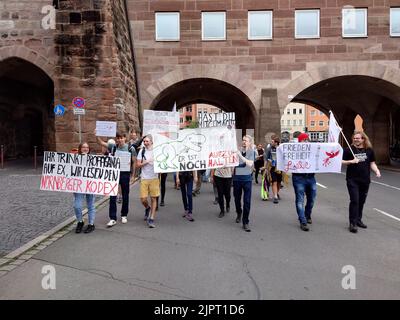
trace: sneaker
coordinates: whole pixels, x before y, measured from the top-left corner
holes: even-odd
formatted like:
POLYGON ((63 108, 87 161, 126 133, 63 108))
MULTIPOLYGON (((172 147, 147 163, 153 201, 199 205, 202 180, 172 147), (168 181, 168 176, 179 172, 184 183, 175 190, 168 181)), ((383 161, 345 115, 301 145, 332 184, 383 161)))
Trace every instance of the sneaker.
POLYGON ((273 202, 274 204, 278 204, 279 202, 278 198, 274 198, 273 202))
POLYGON ((216 198, 213 202, 214 205, 217 205, 218 204, 218 200, 216 198))
POLYGON ((164 201, 161 201, 160 203, 160 207, 161 205, 162 207, 166 205, 165 204, 164 201))
POLYGON ((145 221, 148 219, 151 208, 149 207, 145 209, 145 213, 144 218, 145 221))
POLYGON ((128 221, 126 216, 122 216, 124 217, 121 217, 121 222, 124 224, 126 224, 128 221))
POLYGON ((219 218, 223 218, 225 214, 223 211, 221 211, 218 217, 219 218))
POLYGON ((279 194, 277 196, 278 200, 281 200, 281 198, 279 194))
POLYGON ((251 232, 251 230, 248 225, 249 224, 243 224, 243 229, 247 232, 251 232))
POLYGON ((115 225, 117 222, 116 221, 111 219, 107 224, 107 227, 111 227, 115 225))
POLYGON ((81 233, 82 231, 83 225, 84 227, 84 223, 85 222, 82 221, 78 222, 75 230, 75 233, 81 233))
POLYGON ((192 213, 188 213, 186 216, 187 220, 191 221, 192 223, 194 220, 193 216, 192 218, 192 213))
POLYGON ((301 223, 300 226, 301 230, 305 231, 309 231, 309 229, 306 223, 301 223))
POLYGON ((185 210, 184 214, 181 216, 184 218, 187 216, 188 212, 188 210, 185 210))
POLYGON ((357 233, 358 231, 357 226, 353 224, 350 224, 349 229, 349 231, 353 233, 357 233))
POLYGON ((88 225, 85 230, 84 233, 90 233, 95 230, 95 225, 93 224, 88 224, 88 225))
POLYGON ((154 220, 153 219, 149 219, 148 222, 148 227, 151 228, 155 228, 154 220))
POLYGON ((359 221, 357 224, 358 227, 365 229, 367 228, 367 224, 366 226, 362 221, 359 221))
POLYGON ((307 224, 312 224, 312 219, 311 218, 307 218, 307 224))

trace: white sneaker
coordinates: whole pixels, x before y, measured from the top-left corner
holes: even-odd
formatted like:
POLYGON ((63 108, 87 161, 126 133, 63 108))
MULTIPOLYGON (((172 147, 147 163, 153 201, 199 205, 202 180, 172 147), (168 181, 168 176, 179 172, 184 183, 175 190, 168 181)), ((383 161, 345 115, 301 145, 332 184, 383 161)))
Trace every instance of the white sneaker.
POLYGON ((127 217, 123 216, 122 218, 121 216, 121 222, 124 224, 128 222, 127 217))
POLYGON ((111 220, 107 223, 107 227, 111 227, 115 225, 117 222, 115 220, 111 220))

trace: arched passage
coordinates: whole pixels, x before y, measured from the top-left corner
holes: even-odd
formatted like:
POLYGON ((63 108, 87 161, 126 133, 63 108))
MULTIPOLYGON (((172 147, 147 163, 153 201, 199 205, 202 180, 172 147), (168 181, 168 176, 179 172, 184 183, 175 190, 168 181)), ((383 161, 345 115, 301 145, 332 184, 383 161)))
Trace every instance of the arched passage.
POLYGON ((54 115, 53 113, 54 87, 53 82, 50 78, 43 70, 26 60, 15 57, 11 57, 0 62, 0 144, 5 146, 5 157, 10 159, 30 157, 33 155, 34 146, 37 146, 39 154, 46 149, 50 149, 55 143, 54 115))
POLYGON ((397 85, 383 79, 364 75, 348 75, 330 78, 316 83, 308 87, 296 95, 292 101, 306 103, 311 105, 326 113, 330 110, 333 111, 347 138, 349 138, 355 129, 355 125, 354 121, 358 114, 363 120, 363 128, 370 137, 373 143, 377 158, 380 163, 389 163, 389 152, 392 143, 391 130, 391 119, 398 117, 398 111, 400 107, 400 96, 398 93, 400 89, 397 85))
POLYGON ((220 80, 205 78, 194 78, 179 82, 170 86, 161 92, 153 101, 151 105, 151 109, 158 110, 172 110, 175 102, 178 108, 196 103, 203 103, 213 105, 227 112, 235 112, 236 120, 236 127, 239 129, 255 129, 256 110, 253 104, 247 96, 240 90, 232 85, 220 80))

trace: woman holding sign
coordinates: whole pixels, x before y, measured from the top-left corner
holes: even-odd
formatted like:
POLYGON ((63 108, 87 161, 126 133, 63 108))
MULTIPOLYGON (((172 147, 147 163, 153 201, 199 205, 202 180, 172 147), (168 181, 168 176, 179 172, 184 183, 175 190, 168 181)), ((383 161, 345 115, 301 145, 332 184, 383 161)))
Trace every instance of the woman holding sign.
MULTIPOLYGON (((83 233, 89 233, 95 230, 94 222, 96 213, 94 204, 95 200, 95 195, 93 194, 74 193, 74 209, 77 221, 78 221, 77 226, 75 232, 80 234, 84 225, 82 214, 82 206, 84 198, 86 197, 87 206, 88 210, 88 225, 83 233)), ((84 142, 79 145, 78 150, 78 154, 88 154, 90 150, 88 143, 84 142)))

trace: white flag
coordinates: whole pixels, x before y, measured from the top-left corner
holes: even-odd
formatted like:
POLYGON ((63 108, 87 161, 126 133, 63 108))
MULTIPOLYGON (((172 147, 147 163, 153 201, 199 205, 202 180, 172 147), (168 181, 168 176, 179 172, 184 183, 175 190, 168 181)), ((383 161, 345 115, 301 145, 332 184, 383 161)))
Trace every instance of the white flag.
POLYGON ((338 126, 335 118, 332 112, 330 111, 329 130, 328 142, 333 143, 339 143, 339 136, 342 129, 338 126))
POLYGON ((175 102, 173 107, 172 112, 176 112, 177 111, 176 108, 177 110, 176 102, 175 102))

